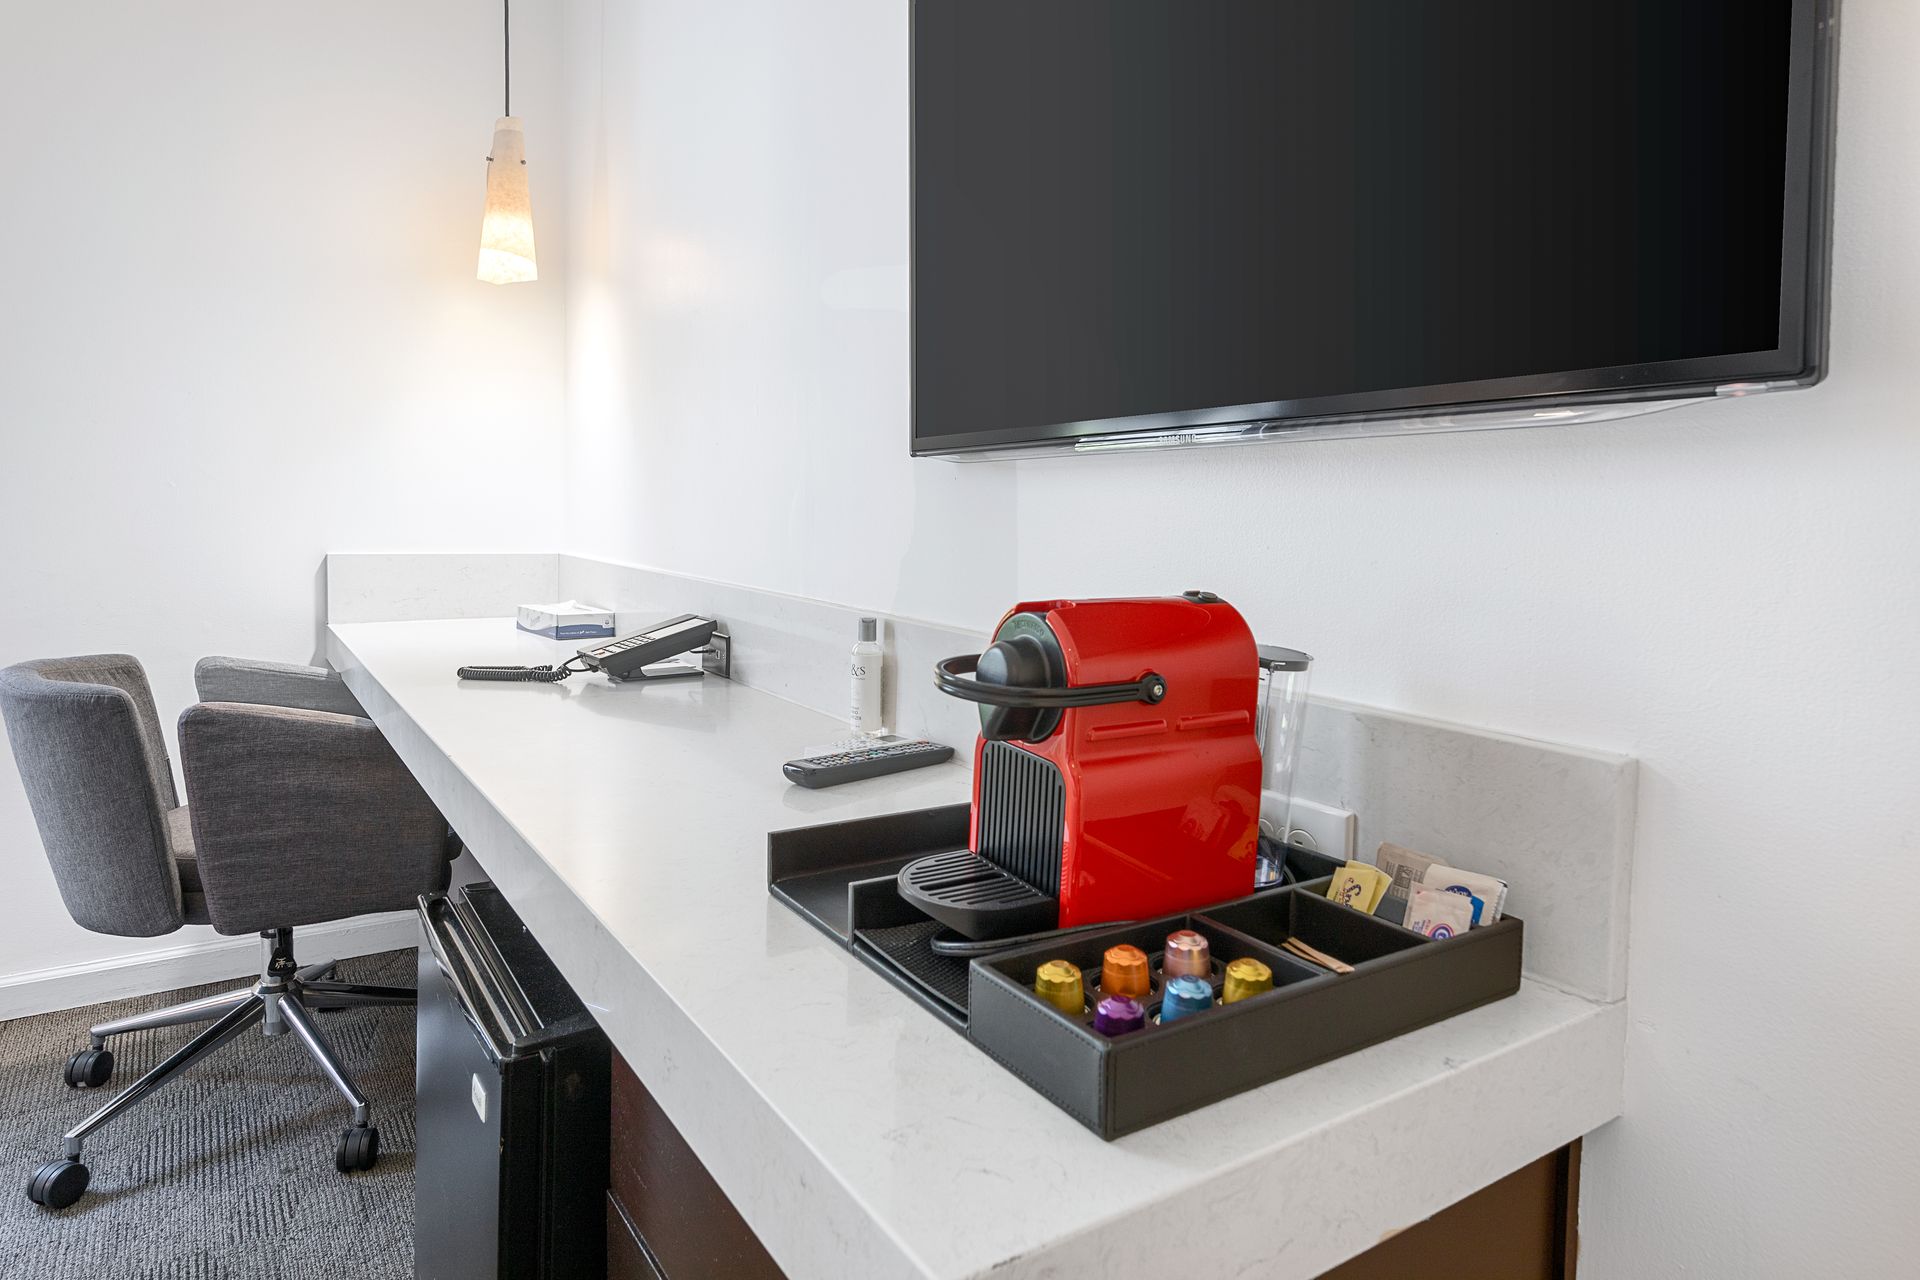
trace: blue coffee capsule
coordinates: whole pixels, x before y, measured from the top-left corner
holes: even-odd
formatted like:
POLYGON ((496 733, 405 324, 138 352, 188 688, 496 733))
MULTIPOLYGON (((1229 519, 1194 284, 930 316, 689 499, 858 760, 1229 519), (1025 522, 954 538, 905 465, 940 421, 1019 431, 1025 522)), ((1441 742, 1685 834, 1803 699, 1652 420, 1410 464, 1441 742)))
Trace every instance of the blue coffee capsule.
POLYGON ((1179 976, 1168 981, 1165 988, 1159 1017, 1162 1024, 1212 1008, 1214 1001, 1212 989, 1206 980, 1192 976, 1179 976))

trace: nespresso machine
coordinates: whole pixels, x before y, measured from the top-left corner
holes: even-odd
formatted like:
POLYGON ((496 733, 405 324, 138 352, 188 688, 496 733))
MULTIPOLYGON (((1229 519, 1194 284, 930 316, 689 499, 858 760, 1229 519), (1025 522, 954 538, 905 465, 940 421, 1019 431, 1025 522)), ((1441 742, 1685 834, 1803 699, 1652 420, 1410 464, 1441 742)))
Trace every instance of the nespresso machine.
POLYGON ((1237 610, 1209 592, 1191 591, 1181 597, 1021 603, 1004 616, 984 653, 947 659, 936 666, 936 687, 980 706, 981 733, 976 744, 970 849, 921 858, 898 873, 899 892, 913 905, 967 938, 985 940, 1110 921, 1148 918, 1233 899, 1253 890, 1263 770, 1257 728, 1262 668, 1253 635, 1237 610))

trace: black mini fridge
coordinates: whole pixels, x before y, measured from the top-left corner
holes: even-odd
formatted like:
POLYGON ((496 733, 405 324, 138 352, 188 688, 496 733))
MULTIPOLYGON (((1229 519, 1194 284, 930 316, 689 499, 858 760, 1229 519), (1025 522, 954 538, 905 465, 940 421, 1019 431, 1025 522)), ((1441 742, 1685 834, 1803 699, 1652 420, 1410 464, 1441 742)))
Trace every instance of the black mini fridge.
POLYGON ((568 1280, 605 1274, 605 1196, 608 1179, 610 1045, 595 1022, 493 884, 481 881, 420 899, 421 942, 418 955, 415 1264, 416 1280, 568 1280))

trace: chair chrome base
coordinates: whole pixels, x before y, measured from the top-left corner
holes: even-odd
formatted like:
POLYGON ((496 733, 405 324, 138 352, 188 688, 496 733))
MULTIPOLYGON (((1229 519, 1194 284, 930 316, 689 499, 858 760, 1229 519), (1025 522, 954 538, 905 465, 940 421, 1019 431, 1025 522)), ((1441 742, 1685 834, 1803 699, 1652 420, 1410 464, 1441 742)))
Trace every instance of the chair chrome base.
POLYGON ((249 986, 150 1012, 101 1023, 90 1028, 91 1047, 74 1054, 67 1067, 67 1083, 73 1087, 100 1087, 110 1079, 113 1062, 106 1045, 108 1037, 134 1031, 208 1021, 213 1023, 63 1136, 63 1157, 42 1166, 28 1181, 28 1198, 50 1209, 66 1209, 83 1194, 91 1177, 81 1159, 83 1141, 195 1064, 258 1022, 269 1037, 291 1030, 351 1108, 351 1123, 341 1134, 335 1165, 342 1173, 371 1168, 378 1160, 379 1140, 367 1100, 353 1083, 313 1019, 313 1012, 370 1005, 412 1005, 417 997, 411 988, 342 983, 329 980, 334 961, 299 968, 293 958, 291 928, 263 933, 265 957, 261 978, 249 986))

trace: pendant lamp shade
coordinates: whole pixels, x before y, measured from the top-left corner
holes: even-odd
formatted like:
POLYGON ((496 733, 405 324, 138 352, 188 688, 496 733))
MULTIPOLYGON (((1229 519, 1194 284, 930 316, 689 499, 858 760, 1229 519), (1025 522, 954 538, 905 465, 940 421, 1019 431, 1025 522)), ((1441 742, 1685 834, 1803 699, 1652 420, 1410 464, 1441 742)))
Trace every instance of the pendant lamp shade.
POLYGON ((538 279, 528 176, 524 155, 524 134, 520 118, 508 116, 497 119, 487 171, 486 198, 477 271, 479 281, 496 284, 532 281, 538 279))

